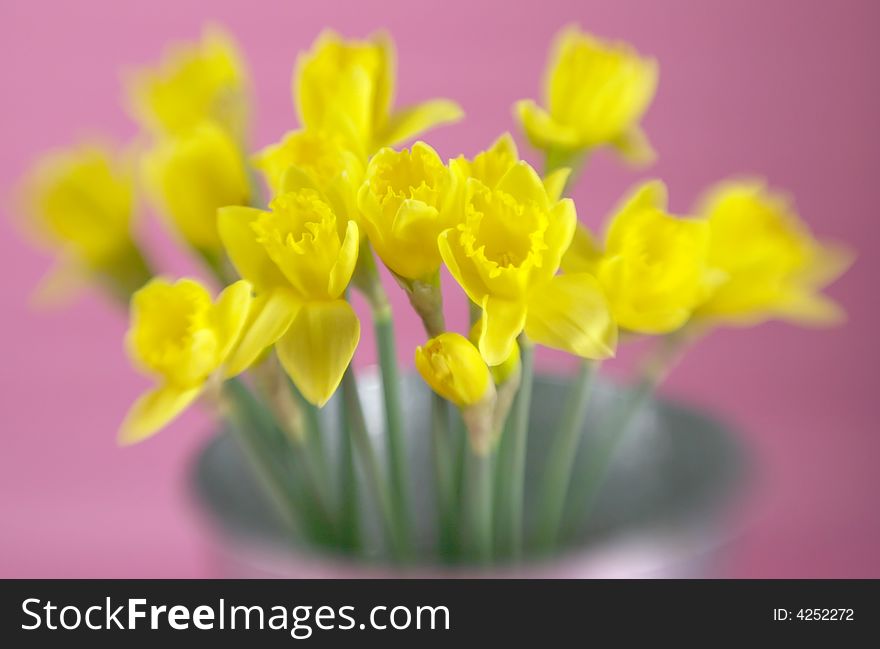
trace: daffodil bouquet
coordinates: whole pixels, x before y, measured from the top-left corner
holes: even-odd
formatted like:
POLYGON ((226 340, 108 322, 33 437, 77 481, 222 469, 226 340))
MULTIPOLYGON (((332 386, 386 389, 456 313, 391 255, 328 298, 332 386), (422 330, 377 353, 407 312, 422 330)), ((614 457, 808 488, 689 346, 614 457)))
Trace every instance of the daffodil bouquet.
POLYGON ((327 31, 295 63, 292 94, 301 126, 256 152, 249 145, 250 89, 243 61, 231 37, 211 26, 199 42, 171 49, 159 65, 127 75, 126 102, 144 134, 122 152, 95 143, 48 155, 25 181, 23 212, 30 230, 59 249, 61 264, 37 293, 45 300, 68 293, 75 278, 96 281, 131 308, 126 347, 134 364, 156 384, 135 402, 119 430, 120 444, 142 443, 196 401, 224 417, 296 538, 357 556, 383 554, 397 561, 495 562, 558 549, 567 499, 588 503, 630 421, 687 345, 720 324, 754 324, 771 317, 818 325, 839 322, 843 312, 819 291, 843 272, 852 258, 845 248, 816 241, 786 198, 755 179, 727 180, 710 189, 690 217, 671 215, 662 181, 646 181, 623 198, 599 238, 579 223, 574 201, 565 195, 594 151, 609 146, 630 164, 648 164, 655 155, 639 123, 658 86, 658 63, 629 47, 568 28, 557 37, 547 66, 543 102, 518 101, 512 111, 525 136, 544 158, 540 171, 521 159, 512 136, 503 133, 485 151, 444 161, 426 141, 398 148, 426 131, 462 118, 458 104, 441 98, 404 108, 394 107, 395 52, 387 33, 351 41, 327 31), (432 392, 430 423, 433 476, 411 474, 393 315, 381 278, 383 265, 424 324, 424 343, 406 354, 432 392), (573 458, 580 442, 597 368, 623 343, 646 337, 654 338, 631 396, 604 426, 605 451, 596 459, 594 475, 573 494, 573 458), (140 186, 181 244, 202 261, 207 280, 157 277, 132 228, 136 190, 140 186), (535 347, 559 349, 580 359, 557 425, 552 430, 528 430, 535 347), (381 440, 368 432, 352 362, 363 326, 350 301, 356 291, 366 299, 375 331, 384 418, 381 440), (548 450, 535 496, 540 504, 535 522, 526 528, 523 513, 527 436, 540 435, 548 450), (436 539, 416 541, 411 496, 415 483, 433 480, 436 539), (445 268, 470 303, 470 330, 455 332, 446 326, 440 277, 445 268), (383 533, 379 550, 363 539, 365 497, 383 533), (340 430, 329 431, 320 412, 339 390, 340 430), (339 440, 334 454, 327 452, 330 437, 339 440))

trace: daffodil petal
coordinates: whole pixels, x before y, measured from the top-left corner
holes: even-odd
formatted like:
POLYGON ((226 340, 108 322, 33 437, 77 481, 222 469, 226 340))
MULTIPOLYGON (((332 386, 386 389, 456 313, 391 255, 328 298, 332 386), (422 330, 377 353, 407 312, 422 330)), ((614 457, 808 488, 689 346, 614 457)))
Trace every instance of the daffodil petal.
POLYGON ((502 364, 509 357, 513 350, 516 337, 522 332, 526 319, 526 308, 525 304, 497 298, 493 296, 487 295, 482 299, 483 317, 483 326, 479 341, 479 349, 486 363, 491 366, 502 364))
POLYGON ((299 167, 291 166, 283 173, 279 191, 279 193, 293 192, 303 189, 309 189, 317 191, 318 189, 310 177, 299 167))
POLYGON ((566 273, 575 273, 584 272, 596 275, 602 258, 601 248, 587 227, 583 223, 578 223, 570 245, 568 249, 563 256, 561 263, 562 270, 566 273))
POLYGON ((545 235, 545 240, 547 247, 542 265, 534 269, 531 276, 534 282, 542 282, 549 281, 559 270, 565 252, 570 248, 577 226, 577 215, 574 201, 568 197, 555 203, 550 210, 550 220, 545 235))
POLYGON ((268 347, 285 334, 300 309, 300 304, 291 292, 283 289, 277 289, 265 295, 261 295, 254 299, 250 311, 250 316, 240 340, 225 364, 225 377, 232 377, 247 369, 260 355, 268 347))
POLYGON ((547 209, 549 202, 548 194, 541 179, 532 167, 526 161, 517 161, 505 174, 498 183, 498 189, 507 193, 524 203, 532 201, 540 205, 542 209, 547 209))
POLYGON ((88 287, 90 283, 89 273, 77 263, 69 259, 62 258, 39 279, 37 286, 29 298, 29 303, 39 309, 58 308, 70 304, 74 298, 88 287))
POLYGON ((557 275, 547 283, 536 288, 530 297, 525 327, 526 335, 537 343, 556 349, 560 349, 585 358, 602 359, 614 356, 617 340, 617 327, 612 317, 608 303, 596 279, 591 275, 584 273, 557 275))
POLYGON ((833 300, 822 294, 803 291, 799 291, 791 294, 776 307, 776 311, 780 317, 802 325, 817 327, 828 327, 838 325, 846 321, 846 313, 842 307, 833 300))
POLYGON ((393 113, 384 129, 378 138, 377 146, 390 146, 401 143, 437 126, 455 122, 461 119, 464 114, 459 105, 451 100, 441 99, 435 99, 402 109, 393 113))
POLYGON ((216 326, 219 333, 219 347, 218 354, 221 358, 225 358, 235 345, 247 321, 252 301, 253 288, 249 281, 239 280, 226 288, 220 293, 214 306, 214 315, 216 319, 216 326))
POLYGON ((616 211, 619 213, 629 213, 638 212, 650 209, 656 209, 665 210, 668 202, 668 191, 664 182, 660 180, 656 179, 642 183, 634 188, 631 192, 624 197, 616 211))
POLYGON ((835 243, 822 244, 813 262, 805 271, 802 280, 810 286, 823 287, 832 283, 848 270, 855 260, 855 252, 848 246, 835 243))
POLYGON ((342 299, 330 302, 314 302, 303 305, 287 332, 276 344, 277 353, 284 368, 305 398, 311 403, 320 407, 326 404, 337 388, 358 344, 360 332, 360 323, 350 304, 342 299))
POLYGON ((579 149, 580 139, 576 130, 555 122, 548 112, 541 108, 533 100, 521 100, 516 103, 514 109, 515 116, 519 119, 527 137, 532 145, 540 149, 556 148, 561 149, 579 149))
POLYGON ((656 160, 657 155, 646 135, 641 127, 635 125, 619 137, 612 142, 612 145, 626 162, 634 165, 643 166, 652 163, 656 160))
POLYGON ((337 298, 344 292, 350 281, 358 258, 360 239, 357 224, 353 221, 348 221, 344 238, 337 259, 330 272, 328 293, 331 297, 337 298))
POLYGON ((571 175, 572 171, 569 167, 564 167, 552 172, 544 178, 543 182, 545 189, 550 201, 557 201, 561 198, 568 180, 571 175))
POLYGON ((463 289, 471 300, 476 304, 481 305, 484 298, 488 293, 488 289, 473 262, 464 252, 457 240, 458 234, 455 229, 447 229, 438 236, 438 246, 441 257, 453 277, 463 289))
POLYGON ((258 219, 263 212, 255 208, 236 206, 230 206, 218 209, 218 227, 221 239, 228 255, 240 276, 252 282, 258 293, 265 293, 277 287, 289 284, 280 270, 266 253, 265 249, 257 240, 257 236, 252 226, 253 222, 258 219))
POLYGON ((197 398, 202 390, 201 386, 184 389, 174 386, 162 386, 154 389, 144 394, 135 401, 122 424, 118 436, 118 442, 122 445, 129 445, 145 440, 153 435, 172 421, 197 398))

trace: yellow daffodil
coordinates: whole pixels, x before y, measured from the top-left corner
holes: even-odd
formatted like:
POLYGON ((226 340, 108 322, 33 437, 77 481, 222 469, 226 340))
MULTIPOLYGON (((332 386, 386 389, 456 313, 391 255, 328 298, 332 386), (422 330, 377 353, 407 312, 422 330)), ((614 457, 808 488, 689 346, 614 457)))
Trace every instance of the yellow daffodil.
POLYGON ((252 318, 230 363, 233 369, 245 369, 268 347, 273 344, 285 369, 305 398, 315 405, 323 406, 336 390, 353 355, 360 336, 360 324, 352 308, 342 297, 352 275, 358 256, 359 237, 357 223, 336 215, 332 207, 313 189, 289 187, 282 183, 281 193, 273 200, 268 211, 245 207, 224 207, 219 212, 219 228, 227 253, 241 276, 251 281, 257 291, 252 318))
POLYGON ((76 281, 93 277, 109 282, 127 302, 129 294, 149 280, 150 273, 132 237, 132 226, 134 210, 132 171, 120 161, 118 154, 103 146, 88 144, 48 154, 37 163, 22 183, 22 226, 36 241, 59 253, 58 267, 42 282, 37 298, 41 301, 53 301, 61 298, 76 281))
POLYGON ((320 133, 298 130, 286 134, 280 142, 264 148, 254 156, 254 165, 262 171, 273 194, 278 192, 285 176, 292 168, 300 178, 300 184, 321 192, 337 214, 345 218, 357 220, 357 191, 364 177, 364 165, 358 157, 346 148, 336 139, 320 133))
POLYGON ((199 251, 212 253, 222 249, 217 227, 217 209, 224 206, 247 204, 251 191, 248 176, 240 151, 229 135, 213 123, 205 122, 187 134, 179 137, 163 139, 144 156, 143 167, 147 186, 159 212, 170 221, 172 228, 191 246, 199 251))
POLYGON ((636 332, 651 334, 667 333, 681 327, 710 292, 719 275, 708 267, 709 227, 704 220, 675 218, 666 211, 666 188, 660 181, 652 181, 639 186, 622 204, 609 224, 605 241, 604 252, 600 253, 596 244, 584 228, 580 231, 564 262, 564 268, 569 270, 595 272, 608 299, 615 319, 622 328, 636 332))
POLYGON ((699 208, 699 213, 707 219, 712 232, 708 263, 724 273, 724 279, 707 302, 700 306, 697 316, 715 321, 748 324, 775 317, 806 324, 822 325, 838 323, 846 316, 838 305, 820 293, 821 289, 835 280, 847 269, 852 260, 852 252, 840 246, 824 244, 816 240, 798 216, 787 197, 767 189, 763 182, 755 180, 723 182, 711 189, 699 208))
POLYGON ((132 114, 145 128, 157 134, 178 136, 186 133, 207 120, 216 122, 237 141, 244 141, 249 109, 247 74, 235 43, 225 32, 213 25, 205 29, 200 42, 180 45, 169 50, 160 65, 135 72, 128 80, 127 89, 132 114))
MULTIPOLYGON (((468 178, 475 178, 490 188, 494 188, 507 172, 520 160, 515 142, 509 133, 504 133, 486 150, 479 153, 472 159, 468 159, 462 155, 450 161, 449 167, 459 178, 462 183, 468 178)), ((558 200, 562 194, 571 172, 571 168, 563 167, 553 171, 544 178, 544 184, 547 191, 552 200, 558 200)))
POLYGON ((540 107, 532 100, 517 101, 515 112, 528 138, 535 147, 550 153, 568 152, 574 154, 610 144, 626 158, 635 162, 649 161, 653 156, 653 152, 638 123, 655 95, 658 77, 658 65, 654 59, 641 57, 629 44, 607 42, 582 32, 574 25, 563 30, 556 39, 546 72, 544 90, 545 108, 540 107))
POLYGON ((438 242, 443 261, 472 301, 483 309, 483 322, 479 345, 482 356, 490 366, 504 363, 514 350, 515 337, 523 331, 536 342, 589 358, 603 358, 613 355, 616 339, 616 328, 595 278, 585 273, 557 275, 561 258, 571 241, 576 223, 575 205, 570 199, 552 201, 537 174, 526 162, 519 162, 509 169, 493 189, 473 178, 467 181, 464 196, 464 222, 441 233, 438 242))
POLYGON ((477 348, 465 337, 453 332, 443 332, 415 350, 415 364, 418 371, 427 384, 438 394, 459 407, 469 434, 469 438, 472 448, 480 454, 486 454, 497 438, 497 431, 493 429, 494 424, 493 415, 496 398, 495 386, 488 368, 477 348))
POLYGON ((454 332, 446 332, 430 340, 423 346, 416 347, 415 356, 415 366, 425 381, 434 391, 449 401, 461 407, 469 406, 484 400, 493 387, 489 370, 476 347, 466 338, 454 332))
POLYGON ((456 223, 459 214, 456 177, 430 146, 418 141, 410 150, 395 151, 389 148, 383 149, 373 156, 367 168, 366 179, 359 192, 358 203, 364 228, 379 257, 399 277, 411 280, 428 280, 436 274, 441 262, 436 236, 456 223))
POLYGON ((302 126, 309 130, 336 133, 344 138, 347 145, 364 158, 381 147, 398 144, 438 125, 456 121, 462 117, 462 110, 452 100, 436 99, 392 112, 396 70, 394 46, 388 34, 378 33, 365 40, 345 40, 331 31, 326 31, 315 41, 312 50, 298 57, 293 86, 295 101, 302 126))
POLYGON ((209 291, 195 280, 182 279, 173 284, 162 278, 155 278, 131 297, 131 322, 126 341, 129 354, 134 363, 146 373, 156 378, 158 385, 138 399, 130 410, 120 429, 119 443, 131 444, 147 438, 168 424, 200 395, 212 379, 221 380, 231 376, 224 366, 246 323, 251 303, 251 284, 242 280, 228 286, 213 302, 209 291))

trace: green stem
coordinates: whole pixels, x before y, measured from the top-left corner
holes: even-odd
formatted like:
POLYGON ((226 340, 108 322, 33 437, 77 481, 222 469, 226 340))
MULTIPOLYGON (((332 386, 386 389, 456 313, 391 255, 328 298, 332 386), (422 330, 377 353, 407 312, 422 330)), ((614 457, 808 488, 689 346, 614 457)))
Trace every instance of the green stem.
POLYGON ((503 470, 507 474, 500 488, 505 511, 501 512, 503 528, 499 532, 502 540, 506 541, 506 548, 514 560, 518 560, 522 555, 523 535, 523 522, 525 469, 530 407, 533 378, 533 345, 522 335, 520 341, 521 365, 521 383, 511 415, 506 437, 508 446, 503 470))
POLYGON ((293 391, 303 410, 306 429, 305 452, 314 470, 316 482, 328 499, 332 500, 333 488, 325 445, 323 425, 318 407, 306 401, 292 381, 288 381, 289 386, 293 391))
POLYGON ((432 392, 432 424, 431 429, 438 516, 439 540, 440 556, 445 559, 453 558, 457 552, 454 510, 455 490, 452 453, 449 423, 449 406, 446 400, 432 392))
POLYGON ((611 415, 610 421, 601 426, 602 437, 598 442, 598 447, 590 450, 587 463, 575 480, 571 492, 573 500, 570 511, 577 514, 577 519, 570 524, 570 528, 588 518, 609 468, 615 452, 634 419, 644 406, 653 391, 654 383, 649 380, 641 380, 619 403, 611 415))
POLYGON ((350 416, 351 430, 356 451, 380 512, 387 537, 394 557, 400 559, 409 558, 410 551, 404 538, 399 535, 399 529, 395 524, 391 501, 387 485, 383 477, 380 464, 368 432, 359 397, 356 380, 353 370, 350 366, 344 374, 342 382, 343 397, 350 416))
POLYGON ((312 498, 303 489, 299 481, 299 473, 291 463, 294 458, 289 441, 263 406, 240 381, 233 379, 225 383, 223 393, 231 407, 233 422, 230 428, 270 498, 286 523, 294 527, 297 522, 301 523, 317 545, 326 545, 332 541, 332 529, 312 498))
POLYGON ((344 399, 339 399, 339 464, 340 524, 340 542, 344 549, 355 552, 360 548, 360 541, 359 514, 357 492, 357 481, 355 469, 351 430, 352 425, 350 415, 344 399))
POLYGON ((475 560, 483 565, 492 562, 492 454, 477 454, 469 451, 467 458, 468 496, 468 514, 470 549, 475 560))
POLYGON ((408 485, 406 448, 403 433, 403 421, 400 394, 400 380, 396 352, 394 326, 391 309, 386 303, 385 307, 374 311, 374 322, 383 390, 386 427, 386 441, 392 510, 396 531, 395 535, 408 545, 411 532, 411 525, 408 498, 408 485))
POLYGON ((547 457, 542 483, 543 487, 540 500, 537 546, 541 551, 549 551, 556 543, 570 483, 574 462, 597 369, 596 363, 584 359, 581 364, 577 375, 571 386, 557 434, 553 441, 547 457))
MULTIPOLYGON (((467 461, 469 451, 466 427, 458 409, 454 409, 454 425, 450 431, 453 435, 452 442, 452 490, 451 494, 452 518, 455 524, 453 532, 456 547, 461 549, 461 523, 463 519, 464 501, 466 490, 465 478, 467 461)), ((493 518, 493 527, 496 522, 493 518)), ((497 491, 495 497, 497 501, 497 491)))

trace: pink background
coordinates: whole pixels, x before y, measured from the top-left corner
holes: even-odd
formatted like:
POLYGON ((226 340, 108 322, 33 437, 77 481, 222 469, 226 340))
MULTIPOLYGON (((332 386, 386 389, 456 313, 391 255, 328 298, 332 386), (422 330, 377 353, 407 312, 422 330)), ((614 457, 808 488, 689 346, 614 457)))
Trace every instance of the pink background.
MULTIPOLYGON (((253 69, 258 105, 255 144, 262 146, 296 125, 288 89, 293 59, 326 25, 355 37, 385 25, 394 34, 400 54, 398 99, 403 103, 442 95, 459 100, 468 119, 428 137, 444 156, 474 152, 512 125, 510 103, 537 93, 547 45, 555 31, 572 20, 601 35, 626 39, 661 61, 661 84, 644 125, 661 157, 654 169, 634 174, 603 154, 594 160, 575 193, 581 218, 594 226, 635 179, 656 174, 668 181, 673 209, 686 211, 703 186, 731 173, 755 172, 795 194, 803 216, 819 233, 852 243, 860 253, 858 264, 831 291, 848 309, 851 323, 835 331, 814 332, 773 323, 754 330, 719 332, 693 351, 664 388, 669 393, 715 409, 739 425, 758 462, 758 478, 746 503, 734 513, 735 536, 725 566, 728 575, 755 577, 880 577, 880 510, 876 408, 878 233, 880 77, 877 73, 879 4, 870 2, 740 1, 594 2, 394 2, 163 2, 4 0, 0 6, 0 86, 3 90, 0 189, 6 195, 27 164, 43 150, 97 130, 125 140, 135 132, 119 106, 120 67, 154 60, 165 42, 195 37, 205 19, 217 19, 238 37, 253 69)), ((209 432, 208 418, 192 412, 147 444, 121 450, 114 445, 115 426, 146 382, 130 370, 121 349, 125 317, 92 294, 57 313, 28 309, 27 298, 50 260, 29 248, 3 217, 0 223, 3 364, 0 373, 0 576, 193 577, 211 574, 200 531, 184 493, 187 462, 209 432)), ((176 271, 190 269, 157 227, 146 229, 155 252, 176 271)), ((408 358, 421 333, 408 314, 401 325, 402 357, 408 358)), ((374 360, 369 337, 357 355, 360 365, 374 360)))

